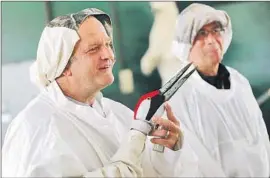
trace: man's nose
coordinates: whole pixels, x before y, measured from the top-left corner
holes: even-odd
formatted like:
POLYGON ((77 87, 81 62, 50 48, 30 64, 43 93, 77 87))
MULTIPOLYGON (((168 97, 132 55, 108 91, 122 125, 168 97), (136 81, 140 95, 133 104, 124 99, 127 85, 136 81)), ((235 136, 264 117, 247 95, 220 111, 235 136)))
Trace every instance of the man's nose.
POLYGON ((208 44, 212 44, 216 41, 215 37, 212 33, 208 33, 208 34, 205 38, 206 43, 208 44))
POLYGON ((111 47, 103 46, 101 52, 101 59, 106 60, 114 60, 112 61, 116 60, 114 58, 114 53, 111 47))

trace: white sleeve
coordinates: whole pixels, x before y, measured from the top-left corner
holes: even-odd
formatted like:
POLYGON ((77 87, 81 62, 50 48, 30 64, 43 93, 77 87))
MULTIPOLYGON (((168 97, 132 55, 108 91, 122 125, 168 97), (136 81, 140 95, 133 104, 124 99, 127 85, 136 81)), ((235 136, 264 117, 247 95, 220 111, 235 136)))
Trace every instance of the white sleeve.
POLYGON ((250 93, 250 97, 252 101, 252 102, 256 103, 253 105, 255 106, 254 111, 256 111, 256 118, 258 122, 258 131, 260 131, 262 136, 263 136, 267 143, 269 144, 269 134, 268 134, 265 122, 263 118, 262 112, 258 103, 255 98, 253 93, 252 88, 248 80, 243 76, 242 76, 244 79, 246 83, 248 89, 250 93))
MULTIPOLYGON (((176 162, 177 162, 180 155, 181 150, 175 151, 173 151, 167 148, 166 147, 164 153, 160 153, 152 150, 153 145, 150 140, 150 138, 149 138, 147 139, 146 140, 145 149, 143 154, 142 161, 143 176, 146 177, 172 177, 176 166, 176 162)), ((125 106, 116 102, 110 105, 115 108, 111 109, 114 110, 122 110, 121 114, 117 113, 119 118, 122 118, 126 125, 131 125, 133 121, 125 118, 132 118, 133 116, 133 111, 132 111, 125 106)), ((184 138, 179 138, 182 139, 184 138)))
POLYGON ((146 144, 146 148, 144 153, 142 165, 143 169, 143 172, 144 176, 149 177, 172 177, 174 176, 174 172, 177 165, 177 162, 179 158, 181 151, 182 150, 174 151, 170 149, 166 148, 165 147, 164 153, 153 151, 153 143, 151 143, 150 139, 147 139, 146 144))
POLYGON ((266 125, 264 120, 263 117, 262 113, 258 105, 257 111, 258 127, 258 133, 259 131, 258 137, 261 137, 263 140, 263 142, 267 151, 268 163, 269 168, 268 171, 268 175, 270 175, 270 146, 269 135, 267 131, 266 125))
POLYGON ((269 134, 268 134, 266 126, 264 120, 262 116, 262 113, 260 109, 259 110, 258 116, 259 122, 259 126, 258 130, 261 132, 261 135, 258 135, 263 137, 265 146, 267 150, 268 155, 269 167, 269 176, 270 174, 270 147, 269 134))
MULTIPOLYGON (((259 138, 260 136, 262 140, 263 138, 262 145, 263 143, 267 151, 268 165, 268 175, 270 175, 270 146, 269 135, 267 131, 266 125, 262 115, 262 113, 258 105, 257 112, 257 118, 255 119, 258 119, 258 128, 257 128, 259 133, 258 136, 259 138)), ((265 164, 267 164, 266 162, 265 164)))
POLYGON ((263 118, 262 112, 253 94, 252 88, 248 80, 246 79, 245 79, 247 83, 248 88, 251 94, 252 99, 256 106, 254 109, 254 110, 256 113, 256 118, 253 118, 257 120, 256 123, 258 123, 257 128, 257 133, 258 139, 263 139, 263 142, 265 147, 267 151, 268 163, 269 168, 268 171, 268 175, 270 175, 270 149, 269 132, 268 134, 265 122, 263 118))
POLYGON ((3 177, 142 177, 141 159, 145 144, 146 136, 141 132, 134 130, 130 130, 126 138, 122 143, 116 153, 105 166, 91 171, 87 170, 81 162, 66 146, 65 142, 58 139, 55 140, 51 137, 57 137, 53 132, 41 138, 38 133, 35 135, 30 135, 26 124, 20 124, 20 128, 16 125, 10 128, 2 150, 3 158, 3 177), (35 139, 43 141, 36 142, 35 139))
POLYGON ((144 149, 146 136, 140 132, 135 130, 130 130, 132 131, 129 131, 127 139, 120 145, 120 147, 117 152, 112 158, 110 162, 107 166, 100 168, 94 171, 85 173, 82 177, 142 177, 142 173, 141 162, 142 154, 144 149))
POLYGON ((261 133, 260 137, 261 136, 263 136, 267 144, 268 143, 269 145, 269 135, 267 131, 266 125, 264 120, 263 117, 262 113, 258 105, 257 112, 258 125, 258 129, 261 133))

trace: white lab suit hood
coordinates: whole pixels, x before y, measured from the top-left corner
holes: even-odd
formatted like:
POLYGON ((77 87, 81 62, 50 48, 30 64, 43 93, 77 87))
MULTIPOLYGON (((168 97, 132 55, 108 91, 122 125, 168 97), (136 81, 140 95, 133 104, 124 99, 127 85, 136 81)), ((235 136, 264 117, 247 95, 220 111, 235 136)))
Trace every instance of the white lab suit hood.
POLYGON ((104 26, 109 36, 112 37, 111 21, 109 16, 103 12, 98 9, 93 8, 89 8, 83 10, 76 13, 71 14, 57 17, 47 24, 42 33, 39 43, 37 53, 37 58, 33 65, 31 66, 30 71, 30 75, 31 81, 39 87, 42 88, 47 86, 62 74, 73 52, 73 50, 77 42, 80 38, 77 32, 79 25, 84 22, 84 20, 90 16, 93 16, 99 20, 104 26))
POLYGON ((181 60, 186 61, 189 55, 191 47, 198 32, 203 26, 212 22, 217 21, 221 23, 225 31, 223 38, 224 43, 223 44, 223 54, 225 54, 231 42, 232 38, 232 28, 231 21, 229 16, 226 12, 221 10, 217 10, 207 5, 197 3, 193 3, 181 12, 178 17, 176 24, 175 39, 173 43, 172 51, 176 57, 177 57, 181 60))
POLYGON ((31 74, 30 75, 32 81, 36 84, 41 87, 46 86, 50 83, 56 78, 60 76, 64 70, 70 58, 76 43, 80 39, 76 31, 63 27, 57 27, 51 28, 46 26, 43 32, 38 46, 37 55, 37 59, 31 67, 30 70, 31 74))

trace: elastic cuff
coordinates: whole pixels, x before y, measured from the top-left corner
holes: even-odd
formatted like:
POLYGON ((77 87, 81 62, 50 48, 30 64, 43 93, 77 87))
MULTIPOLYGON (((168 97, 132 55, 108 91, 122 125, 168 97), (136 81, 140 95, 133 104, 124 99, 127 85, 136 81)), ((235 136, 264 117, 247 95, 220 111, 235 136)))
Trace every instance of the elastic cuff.
POLYGON ((141 120, 137 119, 138 120, 133 120, 131 127, 131 129, 137 130, 143 133, 143 134, 147 135, 151 132, 153 127, 151 123, 145 120, 141 120))
POLYGON ((182 131, 180 131, 178 140, 174 146, 172 150, 175 151, 177 151, 181 149, 183 144, 184 139, 184 135, 182 131))

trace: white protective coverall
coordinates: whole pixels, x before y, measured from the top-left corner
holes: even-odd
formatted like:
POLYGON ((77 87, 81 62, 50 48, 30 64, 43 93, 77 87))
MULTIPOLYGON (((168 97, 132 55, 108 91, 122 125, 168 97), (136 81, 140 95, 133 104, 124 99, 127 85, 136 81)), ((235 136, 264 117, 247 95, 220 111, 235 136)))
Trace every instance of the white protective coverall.
POLYGON ((133 116, 133 112, 122 104, 103 97, 101 94, 97 97, 93 107, 76 102, 69 98, 65 97, 55 81, 53 82, 36 98, 31 102, 27 106, 12 122, 8 129, 2 151, 3 159, 2 165, 3 177, 70 177, 74 176, 97 177, 139 177, 144 176, 148 177, 167 176, 172 176, 176 161, 180 151, 173 151, 166 148, 163 154, 158 152, 152 151, 152 144, 148 139, 144 150, 144 142, 146 138, 144 134, 139 135, 139 139, 136 137, 131 137, 135 131, 128 134, 130 128, 133 116), (129 139, 124 139, 128 135, 129 139))
POLYGON ((223 176, 232 177, 268 177, 270 172, 270 149, 268 133, 259 107, 254 97, 248 81, 242 75, 232 68, 226 67, 230 73, 231 89, 227 90, 220 90, 204 81, 196 71, 176 93, 169 102, 175 115, 181 122, 181 129, 184 131, 185 139, 179 161, 179 165, 176 171, 176 176, 187 175, 191 176, 219 177, 223 176))
POLYGON ((77 32, 79 26, 88 16, 94 16, 101 21, 109 35, 112 36, 110 28, 111 22, 109 16, 100 10, 93 8, 88 8, 77 13, 60 16, 51 21, 45 28, 41 36, 37 53, 37 59, 31 68, 31 80, 41 88, 41 93, 27 105, 11 123, 7 131, 2 151, 2 177, 106 177, 159 177, 172 176, 176 161, 180 151, 173 151, 166 148, 164 153, 152 151, 152 144, 143 133, 136 130, 129 131, 131 127, 135 129, 132 123, 133 113, 130 109, 121 104, 106 98, 103 98, 101 94, 97 95, 93 107, 77 102, 70 98, 64 96, 55 79, 61 75, 67 64, 71 56, 75 45, 80 38, 77 32))
MULTIPOLYGON (((169 102, 175 115, 180 121, 185 138, 177 170, 176 168, 175 176, 232 177, 269 177, 270 173, 270 151, 269 138, 261 111, 255 99, 250 85, 247 79, 233 68, 226 67, 230 74, 231 89, 218 89, 203 80, 196 70, 176 93, 169 102)), ((183 60, 187 59, 192 42, 198 31, 202 26, 215 20, 220 21, 225 29, 224 40, 224 54, 227 49, 232 35, 231 30, 230 20, 228 16, 225 12, 216 10, 208 6, 200 4, 192 4, 183 11, 179 16, 177 40, 182 51, 180 55, 183 60)))

